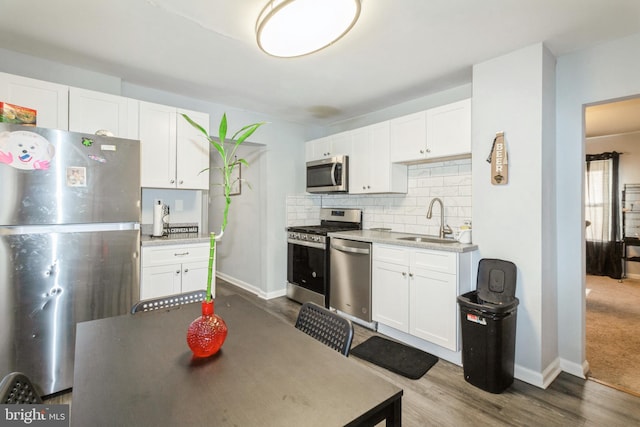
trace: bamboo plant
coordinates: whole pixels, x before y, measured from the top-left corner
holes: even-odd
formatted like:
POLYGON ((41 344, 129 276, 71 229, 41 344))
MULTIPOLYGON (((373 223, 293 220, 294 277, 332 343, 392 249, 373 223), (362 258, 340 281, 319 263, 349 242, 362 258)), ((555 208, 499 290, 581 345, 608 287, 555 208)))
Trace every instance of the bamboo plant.
MULTIPOLYGON (((217 140, 208 134, 204 128, 185 114, 182 114, 185 120, 204 135, 207 140, 214 148, 219 155, 223 165, 219 168, 222 174, 222 185, 225 204, 220 232, 217 236, 215 232, 210 232, 210 248, 207 283, 206 300, 209 303, 212 299, 212 285, 213 269, 215 265, 215 255, 216 241, 222 238, 227 225, 229 208, 231 201, 230 195, 232 186, 237 182, 239 178, 232 180, 232 174, 236 166, 243 164, 248 167, 249 165, 245 159, 236 157, 236 152, 239 146, 266 122, 260 122, 244 126, 231 137, 232 148, 229 152, 225 146, 227 131, 227 121, 226 114, 223 115, 219 125, 217 140)), ((210 168, 205 168, 202 173, 210 168)))

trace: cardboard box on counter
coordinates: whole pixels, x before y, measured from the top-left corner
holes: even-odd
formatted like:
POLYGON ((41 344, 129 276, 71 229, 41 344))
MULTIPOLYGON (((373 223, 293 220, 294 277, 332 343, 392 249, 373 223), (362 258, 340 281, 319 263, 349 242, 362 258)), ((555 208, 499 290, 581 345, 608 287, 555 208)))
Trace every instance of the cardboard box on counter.
POLYGON ((37 114, 36 110, 4 102, 0 102, 0 122, 19 124, 29 126, 36 126, 36 120, 37 114))

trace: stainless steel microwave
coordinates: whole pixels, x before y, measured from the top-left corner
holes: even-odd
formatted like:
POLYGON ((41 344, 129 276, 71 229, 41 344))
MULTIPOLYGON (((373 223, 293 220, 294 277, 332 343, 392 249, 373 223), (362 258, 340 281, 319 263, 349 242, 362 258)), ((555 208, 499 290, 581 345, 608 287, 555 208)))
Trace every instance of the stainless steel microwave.
POLYGON ((344 192, 348 192, 348 156, 343 155, 312 161, 306 163, 306 191, 312 193, 323 193, 344 192))

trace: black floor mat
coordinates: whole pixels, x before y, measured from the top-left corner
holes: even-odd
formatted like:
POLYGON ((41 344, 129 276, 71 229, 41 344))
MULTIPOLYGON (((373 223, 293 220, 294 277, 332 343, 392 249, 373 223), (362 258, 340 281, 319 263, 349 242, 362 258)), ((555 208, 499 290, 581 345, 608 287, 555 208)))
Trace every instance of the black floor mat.
POLYGON ((404 345, 375 335, 364 342, 351 349, 350 354, 401 375, 413 379, 420 379, 438 360, 438 358, 430 354, 415 348, 404 345))

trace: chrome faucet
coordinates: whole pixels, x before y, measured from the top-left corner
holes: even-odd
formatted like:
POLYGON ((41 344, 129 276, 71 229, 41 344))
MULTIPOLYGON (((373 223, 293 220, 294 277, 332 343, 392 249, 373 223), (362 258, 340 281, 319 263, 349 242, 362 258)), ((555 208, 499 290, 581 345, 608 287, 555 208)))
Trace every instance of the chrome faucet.
POLYGON ((432 219, 432 214, 433 206, 436 201, 440 203, 440 219, 439 238, 445 238, 445 235, 449 234, 453 234, 453 232, 449 225, 445 225, 444 218, 444 206, 442 200, 439 198, 435 198, 430 202, 426 216, 427 219, 432 219))

